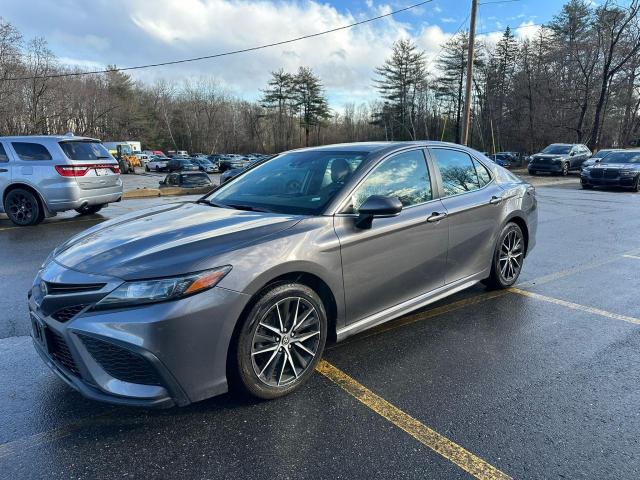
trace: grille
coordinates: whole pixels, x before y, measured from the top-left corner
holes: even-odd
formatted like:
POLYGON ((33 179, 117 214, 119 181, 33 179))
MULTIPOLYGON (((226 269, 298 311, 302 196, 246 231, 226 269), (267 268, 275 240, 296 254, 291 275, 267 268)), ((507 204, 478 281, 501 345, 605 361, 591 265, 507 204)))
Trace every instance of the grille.
POLYGON ((602 178, 603 176, 603 170, 601 169, 592 169, 590 173, 592 178, 602 178))
POLYGON ((71 306, 63 308, 57 311, 51 315, 54 319, 58 321, 63 323, 68 321, 83 310, 87 305, 74 305, 76 306, 71 306))
POLYGON ((46 331, 48 348, 50 355, 57 364, 58 364, 74 375, 79 376, 79 371, 67 344, 62 336, 47 327, 46 331))
POLYGON ((604 177, 612 179, 613 178, 618 178, 619 174, 619 171, 617 170, 610 170, 608 169, 604 171, 604 177))
POLYGON ((106 372, 113 377, 120 380, 131 383, 150 385, 161 385, 160 379, 154 368, 150 365, 148 361, 141 356, 130 351, 110 343, 89 336, 79 335, 88 351, 106 372))
POLYGON ((81 293, 95 290, 99 290, 105 286, 105 283, 87 284, 77 284, 59 283, 45 282, 47 287, 47 293, 51 295, 65 294, 76 293, 81 293))

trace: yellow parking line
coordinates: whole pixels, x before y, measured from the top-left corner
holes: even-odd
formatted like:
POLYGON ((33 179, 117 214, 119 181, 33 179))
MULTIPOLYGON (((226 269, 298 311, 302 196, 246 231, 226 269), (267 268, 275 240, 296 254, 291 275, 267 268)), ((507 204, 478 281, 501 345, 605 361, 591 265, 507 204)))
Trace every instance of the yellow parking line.
POLYGON ((610 312, 604 310, 575 303, 563 300, 516 288, 509 288, 510 292, 532 298, 554 304, 563 306, 572 309, 588 313, 626 322, 640 325, 640 319, 633 317, 610 312))
POLYGON ((368 389, 351 377, 323 359, 316 367, 317 371, 336 384, 364 405, 396 426, 414 438, 427 447, 458 466, 478 479, 494 480, 499 479, 509 479, 512 478, 456 443, 428 427, 368 389))

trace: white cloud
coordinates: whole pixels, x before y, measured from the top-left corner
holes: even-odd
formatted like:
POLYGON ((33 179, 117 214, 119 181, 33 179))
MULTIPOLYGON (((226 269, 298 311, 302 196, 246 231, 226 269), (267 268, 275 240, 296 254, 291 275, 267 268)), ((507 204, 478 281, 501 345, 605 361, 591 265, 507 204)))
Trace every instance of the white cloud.
POLYGON ((535 25, 533 21, 529 19, 529 21, 521 23, 515 30, 515 36, 521 39, 529 39, 534 38, 542 27, 538 25, 535 25))
POLYGON ((445 17, 440 19, 440 21, 444 23, 455 23, 457 20, 455 18, 449 17, 445 17))

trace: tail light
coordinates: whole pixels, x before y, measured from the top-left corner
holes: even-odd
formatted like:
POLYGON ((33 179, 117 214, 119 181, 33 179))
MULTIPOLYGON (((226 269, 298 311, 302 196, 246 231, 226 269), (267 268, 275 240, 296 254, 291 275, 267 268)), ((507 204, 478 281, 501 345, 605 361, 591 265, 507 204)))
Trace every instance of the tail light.
POLYGON ((91 169, 105 168, 113 171, 114 173, 118 174, 120 173, 120 169, 118 165, 110 164, 93 164, 89 165, 56 165, 55 168, 59 175, 66 177, 79 177, 83 176, 91 169))

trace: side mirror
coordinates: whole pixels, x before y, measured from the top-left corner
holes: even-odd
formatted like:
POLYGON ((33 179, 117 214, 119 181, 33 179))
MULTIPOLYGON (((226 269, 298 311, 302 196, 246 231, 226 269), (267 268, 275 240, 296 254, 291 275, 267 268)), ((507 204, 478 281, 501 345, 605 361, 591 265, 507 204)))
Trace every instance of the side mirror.
POLYGON ((575 156, 576 152, 575 151, 571 151, 569 155, 571 156, 575 156))
POLYGON ((373 219, 391 217, 398 215, 402 209, 402 202, 396 197, 376 195, 372 195, 359 207, 359 215, 355 222, 356 227, 363 229, 367 229, 371 228, 373 219))
POLYGON ((599 159, 598 157, 596 160, 595 158, 595 163, 600 163, 601 161, 600 157, 599 159))

